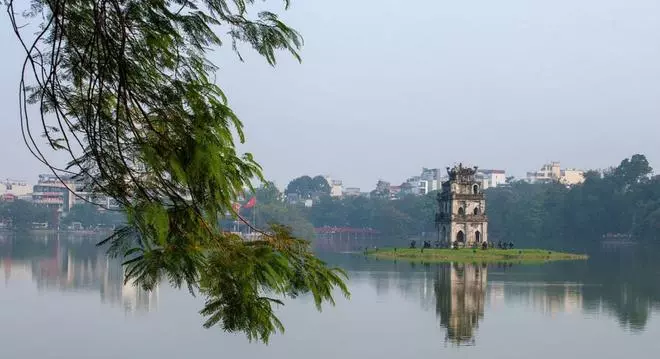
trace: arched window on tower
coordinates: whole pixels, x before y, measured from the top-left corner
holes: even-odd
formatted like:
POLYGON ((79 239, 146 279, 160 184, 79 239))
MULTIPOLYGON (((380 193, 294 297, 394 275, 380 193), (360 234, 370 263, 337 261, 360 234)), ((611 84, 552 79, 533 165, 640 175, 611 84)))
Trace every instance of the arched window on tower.
POLYGON ((465 211, 463 207, 459 207, 458 212, 459 215, 465 215, 465 211))
POLYGON ((478 194, 479 187, 478 186, 478 185, 474 185, 473 188, 473 194, 478 194))
POLYGON ((479 215, 480 214, 480 210, 479 207, 475 207, 473 211, 474 216, 475 215, 479 215))

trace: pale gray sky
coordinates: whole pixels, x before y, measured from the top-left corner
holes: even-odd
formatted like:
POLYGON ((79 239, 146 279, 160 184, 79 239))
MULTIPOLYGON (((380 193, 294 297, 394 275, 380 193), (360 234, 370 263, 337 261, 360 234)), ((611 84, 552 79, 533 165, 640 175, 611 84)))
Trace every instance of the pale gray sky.
MULTIPOLYGON (((283 55, 275 69, 256 56, 247 56, 244 64, 224 50, 211 55, 221 68, 217 78, 246 127, 249 149, 265 168, 266 175, 282 187, 292 178, 304 174, 328 174, 343 180, 345 185, 371 189, 379 178, 399 182, 420 172, 421 167, 443 167, 457 161, 492 168, 503 168, 517 177, 549 160, 560 160, 565 167, 600 168, 615 164, 634 153, 645 153, 653 165, 660 165, 660 146, 655 144, 660 124, 660 3, 656 0, 469 0, 465 1, 429 0, 398 1, 384 0, 293 0, 291 9, 281 16, 305 36, 302 65, 283 55)), ((3 50, 0 92, 4 116, 0 124, 0 178, 11 177, 33 181, 42 168, 28 153, 20 140, 16 91, 22 55, 11 31, 6 14, 0 15, 0 39, 3 50)))

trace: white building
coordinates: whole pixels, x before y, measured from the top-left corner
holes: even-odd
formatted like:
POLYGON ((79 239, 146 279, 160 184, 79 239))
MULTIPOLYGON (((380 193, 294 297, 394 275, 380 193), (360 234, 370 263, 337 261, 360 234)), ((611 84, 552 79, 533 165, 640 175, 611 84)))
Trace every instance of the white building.
POLYGON ((405 183, 410 184, 415 190, 415 194, 424 195, 436 190, 439 190, 440 188, 443 170, 436 168, 422 168, 422 171, 420 175, 411 177, 407 179, 405 183))
POLYGON ((439 183, 437 179, 432 179, 430 180, 421 180, 419 183, 419 194, 424 195, 439 189, 438 183, 439 183))
POLYGON ((341 180, 333 180, 330 176, 326 176, 325 178, 330 186, 330 196, 333 197, 342 197, 343 193, 343 184, 341 180))
POLYGON ((584 176, 584 171, 576 169, 566 169, 561 171, 561 176, 560 181, 561 183, 569 186, 572 185, 583 183, 585 179, 584 176))
POLYGON ((70 189, 75 189, 75 185, 74 181, 63 177, 64 183, 63 183, 54 175, 45 174, 40 176, 37 184, 33 186, 32 197, 32 202, 39 205, 55 209, 60 212, 68 212, 75 202, 74 197, 70 189))
POLYGON ((527 172, 527 181, 531 183, 546 182, 556 181, 568 186, 578 184, 584 182, 584 171, 576 169, 566 169, 562 170, 561 167, 560 162, 554 161, 543 165, 540 170, 532 172, 527 172))
POLYGON ((482 181, 482 186, 484 189, 488 188, 497 187, 506 183, 506 171, 497 169, 479 169, 478 172, 479 177, 482 181))
POLYGON ((0 195, 9 194, 13 195, 17 197, 24 196, 32 192, 32 187, 25 181, 6 179, 0 183, 0 195))
POLYGON ((560 162, 554 161, 544 165, 537 171, 527 172, 526 177, 527 181, 531 183, 544 182, 548 182, 560 179, 561 175, 561 169, 560 162))
MULTIPOLYGON (((106 195, 86 191, 87 186, 85 182, 80 180, 74 179, 70 176, 62 176, 58 177, 51 174, 39 175, 39 179, 36 185, 34 185, 30 194, 30 200, 35 204, 55 209, 59 212, 68 212, 73 206, 82 204, 93 203, 105 208, 115 209, 119 207, 118 203, 112 198, 106 195)), ((21 195, 17 197, 21 200, 21 195)))

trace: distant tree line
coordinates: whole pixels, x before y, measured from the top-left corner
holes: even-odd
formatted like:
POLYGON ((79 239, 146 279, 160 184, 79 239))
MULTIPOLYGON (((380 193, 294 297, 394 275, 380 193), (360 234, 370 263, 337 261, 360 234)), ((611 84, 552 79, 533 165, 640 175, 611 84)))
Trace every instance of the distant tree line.
MULTIPOLYGON (((381 232, 381 236, 392 238, 403 238, 409 235, 418 235, 424 232, 430 233, 434 231, 435 226, 433 221, 436 208, 436 192, 423 196, 406 195, 396 200, 391 200, 379 197, 368 198, 363 196, 336 198, 330 196, 330 187, 318 186, 313 191, 297 190, 297 184, 307 182, 294 179, 283 194, 272 184, 256 189, 257 204, 254 208, 242 210, 242 215, 249 219, 255 219, 255 223, 258 227, 265 228, 271 223, 278 223, 292 227, 294 233, 305 238, 314 238, 314 228, 326 226, 363 228, 371 228, 381 232), (303 202, 289 203, 285 200, 285 195, 291 193, 304 193, 314 198, 312 207, 306 207, 303 202)), ((315 178, 325 179, 317 175, 315 178)))
MULTIPOLYGON (((514 241, 517 247, 537 245, 552 247, 574 244, 585 244, 600 239, 602 235, 609 233, 631 234, 645 240, 658 240, 660 233, 660 176, 652 176, 653 171, 644 155, 637 154, 622 161, 618 166, 599 171, 587 171, 583 184, 568 187, 557 182, 533 184, 510 178, 507 186, 486 189, 486 213, 489 218, 489 235, 491 241, 514 241)), ((285 194, 281 193, 272 185, 257 190, 257 225, 267 225, 271 220, 304 229, 298 231, 306 234, 307 239, 314 227, 328 226, 370 228, 380 231, 383 237, 404 239, 425 234, 432 236, 435 231, 434 215, 437 210, 436 191, 423 196, 405 195, 393 200, 385 196, 333 198, 329 194, 329 187, 317 186, 315 190, 304 191, 297 189, 300 183, 310 183, 308 175, 289 182, 286 192, 316 194, 313 206, 308 208, 301 203, 288 205, 283 199, 285 194)))
POLYGON ((512 239, 523 242, 544 241, 554 243, 572 242, 577 243, 599 240, 605 234, 618 234, 633 235, 644 240, 657 240, 660 233, 660 176, 652 176, 653 171, 644 155, 638 154, 624 160, 618 166, 602 171, 590 171, 585 174, 585 180, 583 184, 567 187, 558 183, 530 184, 523 181, 511 181, 510 186, 487 189, 487 214, 489 218, 489 234, 491 239, 512 239))
POLYGON ((42 223, 53 221, 54 216, 52 211, 44 207, 36 206, 29 202, 22 200, 17 200, 13 201, 0 202, 0 222, 2 222, 4 228, 20 230, 26 230, 31 228, 33 222, 42 223))
POLYGON ((67 227, 71 226, 75 223, 80 223, 80 225, 86 229, 92 229, 97 226, 118 226, 126 223, 126 219, 125 215, 122 211, 114 210, 107 210, 90 203, 76 204, 70 209, 66 216, 63 217, 60 222, 61 226, 67 227))
POLYGON ((54 229, 59 223, 60 229, 65 229, 77 222, 82 229, 89 229, 99 226, 116 226, 125 223, 126 219, 124 213, 120 211, 114 211, 104 210, 95 205, 87 203, 74 205, 67 213, 60 215, 55 208, 49 208, 26 201, 22 200, 0 202, 0 222, 4 223, 6 229, 21 230, 27 230, 33 228, 35 223, 47 223, 49 229, 54 229))
MULTIPOLYGON (((486 189, 486 213, 489 218, 489 235, 491 241, 514 241, 517 247, 538 245, 546 247, 576 243, 583 244, 597 240, 604 234, 611 233, 631 234, 645 240, 660 240, 660 176, 655 176, 645 156, 638 154, 621 162, 618 166, 601 171, 586 172, 584 184, 568 187, 557 182, 532 184, 522 181, 510 180, 507 186, 486 189)), ((355 196, 340 198, 330 197, 330 184, 321 176, 302 176, 290 182, 283 194, 271 183, 256 189, 257 206, 242 210, 241 214, 259 228, 267 228, 272 222, 289 226, 298 237, 314 239, 314 228, 325 226, 371 228, 381 232, 381 237, 406 239, 424 234, 432 237, 435 232, 434 215, 437 210, 436 191, 423 196, 403 195, 394 200, 381 196, 355 196), (303 198, 313 198, 313 207, 305 207, 304 202, 288 203, 284 197, 292 192, 303 198)), ((0 219, 10 219, 15 228, 28 228, 32 222, 50 222, 53 217, 51 211, 24 201, 0 203, 0 219)), ((61 221, 63 227, 78 221, 86 228, 100 224, 107 225, 123 223, 123 213, 102 211, 90 204, 75 205, 61 221)))
MULTIPOLYGON (((246 209, 241 212, 244 217, 253 223, 256 228, 266 229, 272 224, 277 224, 287 226, 291 228, 294 235, 301 238, 314 239, 314 225, 306 219, 303 205, 291 205, 286 203, 283 195, 272 182, 257 189, 254 194, 256 198, 256 206, 246 209)), ((312 190, 306 189, 292 189, 293 193, 297 193, 304 197, 312 194, 312 190)), ((329 186, 327 191, 329 192, 329 186)))

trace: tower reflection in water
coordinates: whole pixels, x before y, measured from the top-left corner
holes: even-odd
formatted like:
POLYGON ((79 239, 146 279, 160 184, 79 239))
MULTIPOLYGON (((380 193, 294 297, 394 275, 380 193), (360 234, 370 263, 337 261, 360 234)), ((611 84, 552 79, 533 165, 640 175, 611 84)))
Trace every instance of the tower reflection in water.
POLYGON ((106 257, 104 252, 95 248, 93 239, 86 239, 82 241, 75 241, 70 238, 62 239, 55 236, 46 236, 42 238, 21 238, 17 240, 13 238, 5 238, 0 245, 0 263, 4 270, 5 286, 10 285, 10 280, 31 280, 36 283, 37 289, 48 291, 53 290, 65 292, 79 292, 99 291, 103 303, 123 308, 126 313, 135 313, 148 312, 157 309, 158 304, 159 288, 157 287, 152 291, 146 291, 130 283, 124 283, 124 270, 120 261, 106 257))
MULTIPOLYGON (((521 276, 520 273, 525 273, 525 266, 515 273, 509 273, 512 264, 497 265, 450 263, 452 264, 425 265, 422 281, 415 281, 408 277, 399 278, 400 282, 409 283, 409 286, 398 286, 406 293, 417 293, 413 283, 421 283, 419 290, 422 306, 426 310, 431 310, 435 305, 435 313, 445 334, 446 342, 458 345, 475 345, 479 325, 484 319, 485 310, 496 311, 505 303, 528 308, 551 317, 564 313, 579 313, 584 310, 583 285, 577 282, 552 280, 539 277, 534 280, 530 280, 533 276, 521 276), (491 280, 487 281, 490 269, 491 280)), ((595 313, 600 313, 603 309, 596 309, 595 313)))
POLYGON ((440 266, 434 273, 433 287, 436 299, 436 313, 439 317, 441 326, 446 329, 446 340, 452 343, 460 345, 472 345, 475 341, 474 336, 480 320, 484 318, 484 312, 488 270, 486 266, 452 263, 440 266))

